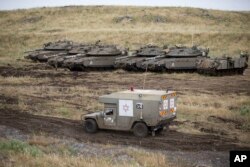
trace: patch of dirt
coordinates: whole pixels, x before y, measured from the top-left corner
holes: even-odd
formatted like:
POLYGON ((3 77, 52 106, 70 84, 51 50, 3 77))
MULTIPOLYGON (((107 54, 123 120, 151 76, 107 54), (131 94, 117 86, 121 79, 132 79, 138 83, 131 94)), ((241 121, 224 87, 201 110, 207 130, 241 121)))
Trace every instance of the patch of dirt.
POLYGON ((4 94, 0 94, 0 104, 18 104, 18 99, 15 97, 5 96, 4 94))
POLYGON ((217 116, 209 116, 207 119, 208 121, 218 123, 229 124, 233 125, 236 129, 242 129, 242 123, 237 120, 227 119, 229 118, 224 118, 217 116))
POLYGON ((191 123, 194 127, 194 128, 199 130, 199 131, 211 134, 223 136, 228 135, 228 133, 224 130, 223 129, 211 124, 204 122, 193 122, 191 123))
POLYGON ((40 21, 45 17, 41 16, 30 16, 28 17, 26 16, 22 18, 18 21, 21 23, 35 23, 40 21))
POLYGON ((34 115, 22 112, 18 112, 17 110, 9 109, 0 109, 0 124, 14 128, 15 128, 25 133, 47 133, 51 135, 59 136, 63 137, 73 138, 80 141, 89 141, 95 143, 118 145, 127 145, 138 146, 151 149, 166 150, 171 150, 176 151, 180 150, 185 151, 201 151, 199 150, 224 151, 242 149, 250 149, 250 148, 241 146, 237 144, 237 140, 228 139, 220 136, 210 134, 204 135, 200 135, 186 134, 175 131, 166 131, 161 135, 153 137, 150 136, 146 138, 139 139, 129 132, 122 132, 105 130, 101 130, 95 134, 88 134, 84 132, 82 124, 80 120, 73 120, 61 118, 42 116, 34 115))
POLYGON ((209 116, 207 119, 208 121, 218 123, 228 123, 239 124, 241 123, 236 120, 228 119, 229 118, 224 118, 217 116, 209 116))
MULTIPOLYGON (((23 68, 17 68, 9 66, 4 66, 0 67, 0 75, 4 77, 19 77, 28 76, 36 78, 42 78, 46 77, 56 79, 49 82, 50 85, 63 86, 84 85, 92 89, 98 89, 102 88, 105 89, 111 85, 111 83, 113 87, 119 86, 120 87, 128 87, 130 84, 137 88, 142 88, 142 79, 144 75, 141 73, 134 73, 128 72, 120 73, 107 71, 103 72, 78 72, 76 77, 74 72, 66 71, 68 70, 61 69, 57 71, 53 69, 49 65, 41 64, 37 63, 37 65, 33 65, 27 66, 23 68), (61 78, 71 78, 70 82, 65 81, 61 83, 61 78), (111 79, 107 81, 107 77, 102 76, 113 74, 111 79), (115 78, 120 78, 120 80, 113 80, 113 76, 115 78), (106 82, 110 84, 102 84, 106 82)), ((146 82, 145 87, 147 88, 164 89, 168 86, 172 86, 178 93, 189 91, 204 93, 208 93, 232 94, 239 95, 241 94, 250 95, 250 80, 247 78, 250 78, 250 69, 246 69, 245 74, 243 75, 232 76, 214 77, 201 76, 194 79, 185 77, 181 78, 174 78, 173 76, 174 74, 148 73, 146 82)))
POLYGON ((113 21, 116 23, 123 23, 132 22, 134 20, 133 16, 132 16, 124 15, 126 16, 122 16, 113 18, 113 21))

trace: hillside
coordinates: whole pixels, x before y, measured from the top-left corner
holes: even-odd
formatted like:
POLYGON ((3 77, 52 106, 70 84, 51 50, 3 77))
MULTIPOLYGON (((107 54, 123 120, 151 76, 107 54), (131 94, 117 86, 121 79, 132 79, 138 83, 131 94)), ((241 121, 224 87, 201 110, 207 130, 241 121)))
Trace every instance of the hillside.
POLYGON ((250 12, 236 12, 187 8, 154 8, 132 7, 110 7, 96 6, 89 7, 40 8, 36 9, 7 11, 0 11, 0 155, 0 166, 51 166, 66 167, 70 166, 105 167, 115 166, 122 167, 135 166, 156 167, 168 167, 172 166, 181 167, 208 166, 223 167, 229 166, 229 150, 250 150, 250 68, 246 69, 243 75, 227 76, 207 76, 194 73, 157 73, 151 72, 139 73, 120 70, 104 71, 90 71, 74 72, 61 68, 55 69, 45 63, 37 63, 23 58, 25 51, 41 47, 44 42, 66 39, 81 42, 95 42, 99 39, 105 43, 116 44, 134 49, 139 46, 150 43, 159 45, 176 44, 192 45, 192 36, 194 44, 210 48, 210 56, 220 56, 227 54, 234 56, 239 54, 240 50, 246 50, 250 53, 250 12), (165 90, 170 87, 177 92, 177 118, 160 134, 143 138, 137 138, 130 132, 125 132, 100 129, 96 134, 85 133, 81 116, 86 114, 104 110, 104 105, 98 102, 99 96, 122 90, 126 90, 132 86, 136 89, 144 88, 149 89, 165 90))
POLYGON ((72 7, 50 8, 41 8, 25 10, 5 11, 0 11, 0 57, 5 61, 23 57, 23 52, 27 50, 39 47, 45 42, 62 39, 67 39, 84 42, 93 42, 99 40, 104 42, 122 45, 133 49, 143 44, 151 43, 160 45, 169 44, 183 44, 192 45, 192 33, 193 35, 193 43, 207 47, 211 50, 211 55, 221 56, 223 54, 227 54, 232 55, 237 54, 242 50, 250 51, 250 12, 236 12, 198 9, 194 8, 162 8, 124 7, 113 7, 96 6, 92 7, 72 7))

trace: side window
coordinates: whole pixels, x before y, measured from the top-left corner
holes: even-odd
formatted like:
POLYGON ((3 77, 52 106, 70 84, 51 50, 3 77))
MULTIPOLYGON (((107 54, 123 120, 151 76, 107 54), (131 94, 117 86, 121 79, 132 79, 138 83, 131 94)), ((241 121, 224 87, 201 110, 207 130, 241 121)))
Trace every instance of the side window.
POLYGON ((105 110, 105 115, 113 115, 114 113, 113 114, 113 109, 107 108, 105 110))

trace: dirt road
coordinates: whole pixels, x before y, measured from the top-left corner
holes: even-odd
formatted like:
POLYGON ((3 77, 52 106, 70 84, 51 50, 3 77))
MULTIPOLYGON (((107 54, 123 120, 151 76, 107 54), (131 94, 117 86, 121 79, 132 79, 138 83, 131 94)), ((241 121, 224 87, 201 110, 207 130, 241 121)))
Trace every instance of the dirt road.
POLYGON ((215 135, 198 135, 186 134, 174 131, 166 131, 161 135, 154 137, 149 136, 148 138, 139 139, 133 136, 132 133, 126 132, 117 132, 113 133, 112 131, 100 131, 96 134, 88 134, 84 132, 82 125, 80 121, 60 118, 51 117, 43 116, 33 115, 26 113, 21 113, 17 111, 9 109, 1 109, 0 114, 0 124, 12 127, 20 130, 26 133, 37 133, 41 132, 46 133, 57 136, 62 136, 76 139, 80 141, 108 144, 133 145, 148 148, 163 150, 171 150, 176 151, 180 150, 185 151, 183 150, 197 151, 201 150, 222 151, 226 151, 236 149, 250 149, 239 146, 235 143, 238 141, 220 137, 215 135))

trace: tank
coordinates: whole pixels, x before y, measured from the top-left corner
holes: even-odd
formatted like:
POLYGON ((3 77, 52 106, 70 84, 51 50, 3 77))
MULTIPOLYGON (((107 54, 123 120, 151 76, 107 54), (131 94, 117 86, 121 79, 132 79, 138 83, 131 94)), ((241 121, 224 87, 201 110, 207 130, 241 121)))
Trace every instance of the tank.
POLYGON ((248 53, 242 53, 240 56, 236 57, 233 58, 228 56, 224 56, 220 58, 211 58, 209 57, 200 61, 197 63, 197 67, 198 73, 202 74, 211 75, 228 75, 239 74, 243 74, 244 70, 248 67, 248 60, 249 56, 248 53))
POLYGON ((29 54, 24 58, 30 59, 34 61, 45 62, 50 58, 58 56, 63 56, 67 54, 69 50, 71 50, 75 44, 71 41, 69 41, 63 40, 65 41, 60 41, 45 43, 43 48, 42 49, 38 49, 33 51, 25 52, 29 54))
MULTIPOLYGON (((74 45, 71 50, 69 50, 66 54, 62 55, 57 55, 59 56, 52 57, 48 59, 48 64, 52 66, 57 68, 58 67, 65 67, 65 65, 63 65, 66 60, 70 59, 69 61, 71 61, 73 59, 81 57, 85 57, 87 52, 93 47, 93 45, 87 44, 81 44, 77 45, 74 45)), ((68 61, 67 60, 66 64, 68 63, 68 61)))
POLYGON ((148 58, 152 58, 157 56, 161 56, 166 54, 166 52, 163 48, 156 46, 152 45, 148 45, 143 47, 142 47, 134 52, 127 56, 121 57, 116 59, 115 64, 115 68, 119 68, 130 71, 138 71, 142 69, 140 67, 143 62, 145 62, 148 58))
POLYGON ((63 66, 68 68, 73 71, 83 71, 89 69, 110 69, 114 68, 114 63, 116 58, 127 54, 126 50, 122 50, 117 48, 117 46, 113 45, 98 45, 100 44, 93 46, 90 50, 86 52, 86 56, 79 57, 70 59, 66 61, 63 65, 63 66))
POLYGON ((176 46, 166 50, 167 53, 164 55, 146 59, 147 60, 143 62, 139 68, 143 69, 141 70, 146 70, 158 72, 163 72, 168 71, 166 72, 179 71, 196 71, 197 67, 197 61, 201 60, 207 57, 209 50, 210 49, 205 49, 199 48, 195 46, 191 47, 181 46, 182 47, 176 46))

